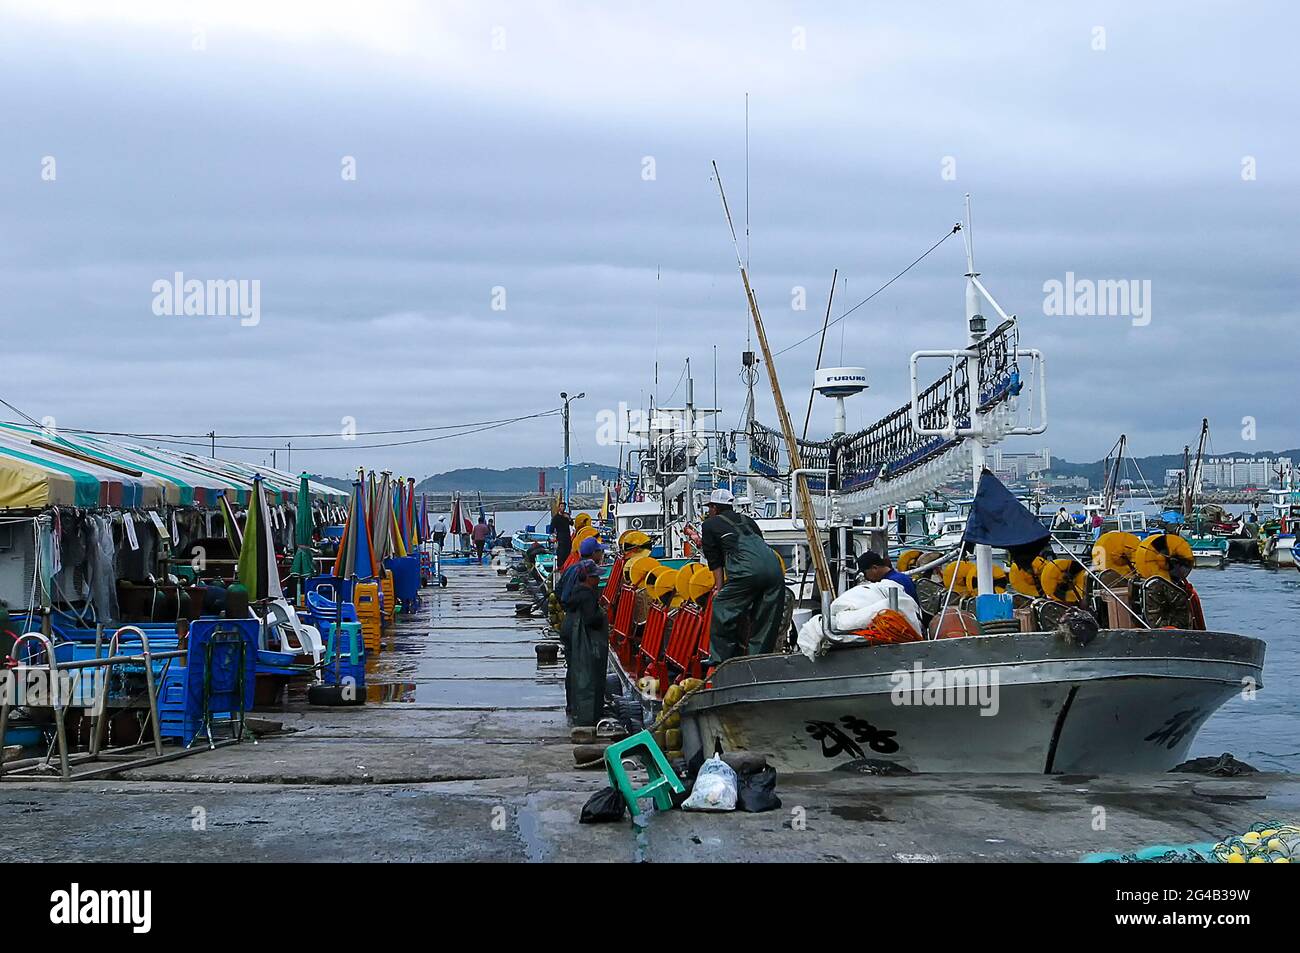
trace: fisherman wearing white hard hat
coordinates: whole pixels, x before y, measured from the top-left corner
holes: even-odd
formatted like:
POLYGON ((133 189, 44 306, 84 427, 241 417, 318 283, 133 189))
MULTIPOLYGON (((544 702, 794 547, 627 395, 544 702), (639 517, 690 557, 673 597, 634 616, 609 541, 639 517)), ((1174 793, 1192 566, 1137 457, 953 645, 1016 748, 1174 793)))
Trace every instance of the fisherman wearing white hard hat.
POLYGON ((702 549, 714 579, 710 633, 711 662, 714 666, 737 655, 769 653, 774 650, 779 634, 786 590, 780 560, 774 550, 765 543, 760 528, 751 518, 734 511, 735 498, 729 489, 717 488, 711 493, 708 503, 708 517, 702 524, 702 549))

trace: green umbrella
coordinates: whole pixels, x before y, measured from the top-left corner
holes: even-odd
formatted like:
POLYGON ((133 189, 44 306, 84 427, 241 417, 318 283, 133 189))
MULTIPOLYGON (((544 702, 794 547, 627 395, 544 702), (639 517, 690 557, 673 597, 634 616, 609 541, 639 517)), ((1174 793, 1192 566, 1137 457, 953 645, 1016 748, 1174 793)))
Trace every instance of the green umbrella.
POLYGON ((263 492, 263 480, 260 474, 255 476, 238 561, 238 580, 248 591, 250 601, 283 598, 273 541, 271 537, 271 522, 267 502, 263 492))
POLYGON ((315 574, 314 553, 312 546, 312 514, 308 475, 304 472, 301 476, 296 505, 295 532, 296 551, 290 569, 291 573, 304 579, 315 574))

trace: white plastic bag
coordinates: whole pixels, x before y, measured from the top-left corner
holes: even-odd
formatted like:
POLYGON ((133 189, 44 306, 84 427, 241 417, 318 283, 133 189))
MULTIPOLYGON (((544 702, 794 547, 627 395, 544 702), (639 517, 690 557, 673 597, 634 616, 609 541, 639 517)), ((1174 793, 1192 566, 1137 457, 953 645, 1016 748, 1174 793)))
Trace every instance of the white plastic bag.
POLYGON ((738 793, 737 777, 735 771, 716 754, 704 762, 700 769, 690 795, 682 805, 684 810, 691 810, 721 812, 735 810, 738 793))
POLYGON ((797 644, 800 652, 810 660, 815 661, 818 656, 824 653, 826 640, 825 636, 822 630, 822 616, 818 614, 812 617, 801 626, 798 631, 797 644))

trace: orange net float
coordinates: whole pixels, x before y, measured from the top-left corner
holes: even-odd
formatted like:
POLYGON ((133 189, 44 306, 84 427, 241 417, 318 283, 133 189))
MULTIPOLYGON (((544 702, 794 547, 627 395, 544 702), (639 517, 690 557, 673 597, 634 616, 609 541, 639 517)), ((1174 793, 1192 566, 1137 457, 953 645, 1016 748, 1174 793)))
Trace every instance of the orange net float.
POLYGON ((949 607, 933 618, 929 624, 928 631, 931 638, 959 638, 981 635, 978 622, 970 612, 949 607))

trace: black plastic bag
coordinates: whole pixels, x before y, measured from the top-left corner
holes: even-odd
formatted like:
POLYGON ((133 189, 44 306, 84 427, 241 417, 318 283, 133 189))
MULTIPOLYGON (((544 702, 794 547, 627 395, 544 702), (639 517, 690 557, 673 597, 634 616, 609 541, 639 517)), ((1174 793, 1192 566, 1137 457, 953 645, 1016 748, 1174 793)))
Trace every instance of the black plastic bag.
POLYGON ((737 809, 746 812, 756 813, 779 809, 782 803, 775 792, 777 773, 774 767, 768 765, 755 772, 738 776, 737 809))
POLYGON ((593 794, 584 804, 580 817, 580 824, 599 823, 618 821, 622 820, 626 811, 626 805, 621 793, 614 788, 608 786, 593 794))

